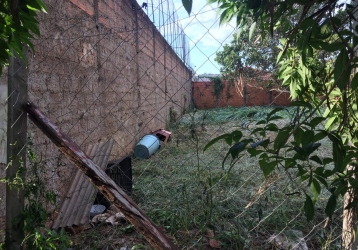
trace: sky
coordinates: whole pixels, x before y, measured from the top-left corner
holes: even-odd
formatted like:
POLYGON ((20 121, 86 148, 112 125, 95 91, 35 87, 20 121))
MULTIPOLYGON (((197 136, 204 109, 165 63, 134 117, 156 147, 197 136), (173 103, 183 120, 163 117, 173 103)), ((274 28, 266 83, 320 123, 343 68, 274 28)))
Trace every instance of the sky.
MULTIPOLYGON (((192 12, 189 17, 182 4, 182 0, 136 0, 141 5, 143 1, 148 1, 148 16, 153 16, 149 13, 160 13, 160 16, 155 16, 155 24, 160 31, 166 30, 162 34, 170 32, 171 28, 168 26, 175 24, 181 26, 189 41, 190 49, 190 58, 191 66, 195 72, 196 75, 205 73, 214 74, 220 74, 220 65, 217 64, 214 59, 217 51, 222 50, 222 46, 226 43, 230 43, 234 37, 232 35, 235 30, 235 22, 234 20, 228 24, 220 26, 219 23, 219 16, 217 13, 217 5, 207 5, 207 0, 193 0, 192 12)), ((181 42, 180 42, 172 47, 180 47, 181 42)), ((340 0, 339 3, 346 2, 348 0, 340 0)))
POLYGON ((189 17, 182 4, 182 0, 173 0, 180 24, 188 38, 191 50, 190 53, 190 58, 192 66, 197 75, 206 73, 217 74, 219 73, 220 67, 214 60, 216 52, 222 49, 223 44, 228 43, 232 40, 232 35, 235 29, 234 23, 226 25, 219 26, 219 17, 217 13, 217 5, 207 5, 207 0, 194 0, 193 5, 192 12, 189 17))
MULTIPOLYGON (((148 1, 148 5, 147 14, 162 33, 168 35, 173 29, 173 25, 177 27, 181 26, 189 41, 190 49, 190 60, 192 69, 194 70, 196 75, 205 73, 216 74, 220 74, 220 67, 214 60, 217 51, 222 49, 223 44, 228 43, 232 40, 232 35, 235 26, 233 24, 219 26, 219 18, 216 5, 207 5, 207 0, 194 0, 193 5, 192 12, 189 17, 182 4, 182 0, 137 0, 140 5, 142 5, 142 1, 148 1)), ((182 43, 180 41, 172 47, 180 47, 182 43)), ((175 36, 178 36, 175 30, 175 36)))

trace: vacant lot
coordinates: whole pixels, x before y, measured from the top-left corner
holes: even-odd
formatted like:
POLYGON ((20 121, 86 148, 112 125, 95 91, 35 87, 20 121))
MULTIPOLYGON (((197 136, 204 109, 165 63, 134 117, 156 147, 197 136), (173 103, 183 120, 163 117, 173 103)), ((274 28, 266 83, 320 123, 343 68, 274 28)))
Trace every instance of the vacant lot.
MULTIPOLYGON (((327 221, 324 214, 325 198, 316 202, 316 211, 314 220, 308 223, 302 211, 305 198, 304 192, 309 190, 306 183, 299 182, 294 174, 277 168, 268 178, 264 178, 255 157, 245 155, 234 165, 230 167, 228 160, 223 166, 222 162, 229 148, 224 142, 218 142, 203 153, 203 148, 212 139, 224 133, 240 130, 247 138, 256 126, 256 122, 273 109, 264 107, 250 108, 228 108, 188 113, 178 121, 169 124, 169 129, 172 133, 171 141, 164 145, 147 160, 133 160, 133 190, 132 197, 148 215, 153 220, 160 225, 174 242, 183 249, 272 249, 335 249, 340 247, 341 219, 342 208, 338 209, 331 221, 327 221)), ((92 229, 91 233, 97 237, 98 248, 119 249, 125 245, 133 249, 151 249, 133 229, 130 225, 124 225, 117 228, 92 229), (126 240, 118 241, 118 233, 126 240)), ((295 109, 284 109, 280 114, 283 118, 276 123, 279 127, 292 121, 295 115, 295 109)), ((320 156, 330 154, 331 148, 329 142, 322 141, 322 146, 318 152, 320 156)), ((275 138, 275 133, 268 137, 275 138)))

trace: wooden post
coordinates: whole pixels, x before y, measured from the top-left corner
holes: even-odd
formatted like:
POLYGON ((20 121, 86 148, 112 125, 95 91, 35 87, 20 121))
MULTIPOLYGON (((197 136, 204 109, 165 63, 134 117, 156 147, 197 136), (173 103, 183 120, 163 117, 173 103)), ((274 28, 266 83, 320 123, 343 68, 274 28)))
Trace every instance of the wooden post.
MULTIPOLYGON (((8 70, 8 113, 7 136, 7 162, 8 166, 6 172, 6 178, 12 180, 19 171, 23 171, 26 165, 26 148, 25 148, 27 136, 27 114, 23 111, 22 106, 27 100, 27 82, 28 74, 26 64, 24 61, 17 56, 10 58, 8 70)), ((22 189, 19 189, 6 185, 6 236, 5 243, 6 249, 21 249, 21 244, 24 238, 23 226, 19 223, 15 223, 16 218, 20 215, 24 207, 24 193, 22 189)), ((20 176, 24 176, 22 173, 20 176)))
POLYGON ((53 142, 78 168, 82 170, 89 179, 99 190, 102 194, 118 208, 133 225, 155 249, 161 250, 168 249, 178 249, 154 223, 145 215, 134 201, 120 188, 116 184, 111 178, 106 175, 104 171, 95 164, 85 154, 72 140, 61 132, 58 127, 54 124, 34 105, 29 102, 24 107, 28 113, 30 118, 40 129, 44 134, 50 138, 53 142))

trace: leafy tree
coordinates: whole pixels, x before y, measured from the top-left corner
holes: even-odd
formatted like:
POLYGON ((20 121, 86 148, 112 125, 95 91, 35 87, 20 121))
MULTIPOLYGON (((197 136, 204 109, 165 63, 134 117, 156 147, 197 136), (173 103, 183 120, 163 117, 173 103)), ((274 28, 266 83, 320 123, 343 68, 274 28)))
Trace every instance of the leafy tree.
POLYGON ((40 0, 23 0, 19 1, 11 0, 4 0, 0 2, 0 76, 2 72, 3 66, 7 65, 10 56, 15 55, 19 55, 24 61, 25 59, 23 52, 23 45, 26 45, 33 49, 33 45, 31 41, 33 35, 40 35, 38 24, 36 17, 38 11, 47 12, 44 3, 40 0))
POLYGON ((217 52, 215 60, 223 67, 220 69, 221 73, 227 76, 235 76, 237 71, 241 68, 246 67, 254 68, 258 69, 262 71, 268 71, 272 72, 275 71, 276 65, 276 56, 279 52, 279 49, 277 47, 279 43, 278 39, 265 36, 264 40, 260 33, 256 31, 252 35, 249 30, 245 30, 240 33, 235 34, 233 37, 233 41, 229 44, 225 44, 222 51, 217 52), (251 39, 250 34, 253 39, 251 39))
MULTIPOLYGON (((357 157, 358 153, 358 75, 357 71, 358 59, 355 50, 358 44, 357 7, 358 0, 354 0, 352 4, 338 2, 338 0, 284 0, 280 1, 270 0, 209 0, 219 4, 221 24, 236 18, 238 29, 258 29, 262 34, 279 35, 280 51, 277 57, 279 68, 279 77, 284 85, 290 86, 291 98, 298 100, 291 104, 300 108, 299 116, 289 124, 279 128, 274 121, 280 119, 275 110, 268 114, 265 120, 259 121, 250 138, 238 136, 239 131, 221 136, 208 143, 204 150, 223 138, 230 147, 225 160, 231 157, 233 163, 246 151, 259 158, 259 165, 266 177, 276 169, 281 169, 290 177, 295 175, 308 187, 301 190, 305 194, 304 211, 308 220, 313 219, 315 203, 324 189, 329 190, 330 196, 326 205, 325 212, 330 219, 336 210, 338 196, 344 196, 344 220, 342 238, 345 249, 357 249, 354 227, 358 201, 357 157), (317 154, 322 139, 331 140, 331 156, 322 157, 317 154), (270 132, 276 133, 275 139, 271 140, 266 136, 270 132)), ((191 0, 183 0, 184 6, 188 11, 191 0)))

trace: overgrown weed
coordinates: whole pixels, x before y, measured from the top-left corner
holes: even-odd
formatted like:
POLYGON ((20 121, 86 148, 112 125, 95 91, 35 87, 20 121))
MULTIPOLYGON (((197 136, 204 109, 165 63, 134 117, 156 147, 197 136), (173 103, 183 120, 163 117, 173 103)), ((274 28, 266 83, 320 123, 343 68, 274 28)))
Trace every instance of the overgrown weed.
MULTIPOLYGON (((203 153, 203 148, 212 139, 224 133, 230 133, 238 128, 247 138, 255 127, 255 123, 263 118, 273 108, 264 107, 230 108, 207 110, 193 110, 176 122, 172 121, 169 129, 172 133, 171 140, 147 160, 133 160, 133 185, 132 198, 153 221, 158 224, 174 243, 182 249, 210 249, 217 244, 223 249, 279 249, 277 242, 268 240, 274 238, 290 238, 297 232, 301 233, 309 249, 333 249, 340 244, 341 208, 337 210, 332 219, 327 224, 324 212, 325 200, 317 200, 315 205, 317 209, 315 219, 308 223, 303 213, 304 191, 309 191, 308 183, 298 181, 295 176, 287 177, 291 174, 278 168, 265 178, 255 157, 243 156, 228 173, 230 166, 229 162, 222 164, 228 149, 227 143, 217 143, 203 153)), ((123 246, 127 249, 152 249, 130 223, 115 227, 102 225, 76 236, 73 240, 73 249, 116 249, 123 246)), ((295 109, 286 109, 280 114, 283 118, 277 123, 291 123, 294 118, 295 109)), ((321 156, 329 154, 330 142, 325 140, 318 152, 321 156)))
MULTIPOLYGON (((222 249, 261 249, 273 245, 267 240, 271 236, 277 234, 285 234, 292 229, 301 231, 304 236, 308 235, 307 244, 317 240, 310 231, 325 230, 320 226, 325 219, 323 202, 317 201, 316 206, 321 214, 317 214, 314 221, 307 223, 302 212, 304 197, 302 190, 308 190, 304 183, 299 183, 294 176, 290 180, 285 172, 277 170, 266 180, 259 167, 257 160, 246 155, 234 166, 228 175, 229 164, 223 164, 222 161, 228 149, 225 143, 216 143, 203 154, 203 149, 206 143, 221 134, 231 132, 236 129, 240 129, 245 136, 249 136, 257 121, 263 118, 273 108, 265 107, 230 108, 194 111, 183 116, 176 125, 171 128, 172 136, 171 141, 149 159, 142 161, 134 161, 133 166, 135 187, 133 191, 141 206, 155 222, 164 227, 167 233, 173 236, 176 242, 182 249, 200 249, 208 245, 211 238, 207 236, 208 230, 213 230, 215 239, 221 242, 222 249)), ((283 119, 278 122, 286 123, 293 122, 295 109, 288 109, 280 111, 283 119)), ((340 219, 338 218, 334 225, 340 225, 340 219)))

